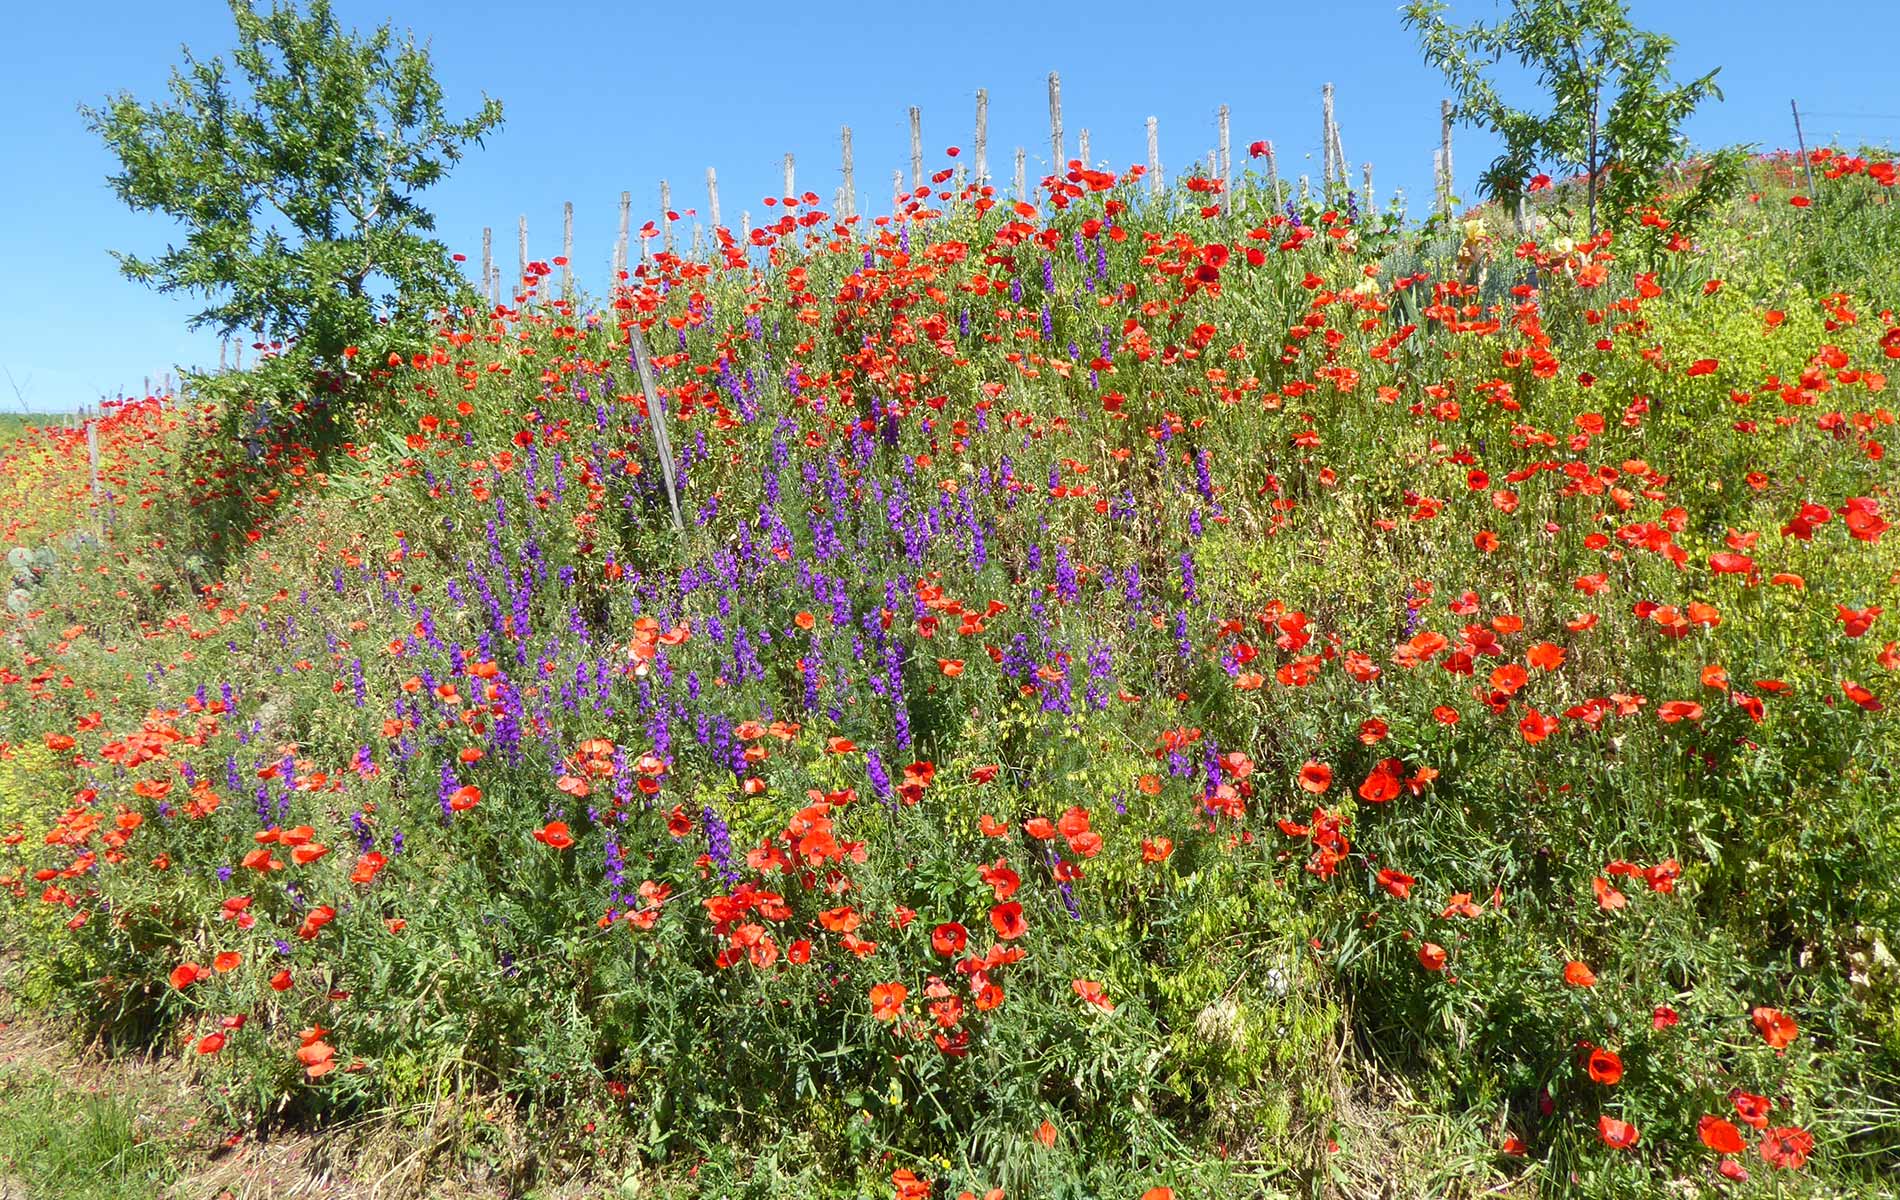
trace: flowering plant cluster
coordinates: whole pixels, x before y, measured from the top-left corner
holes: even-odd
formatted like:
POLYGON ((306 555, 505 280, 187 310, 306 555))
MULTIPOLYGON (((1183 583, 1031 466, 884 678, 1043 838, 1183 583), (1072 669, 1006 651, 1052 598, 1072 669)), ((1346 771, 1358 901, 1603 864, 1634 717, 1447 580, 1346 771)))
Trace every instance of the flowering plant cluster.
POLYGON ((105 496, 94 500, 83 434, 32 431, 0 460, 9 538, 59 555, 0 645, 0 923, 30 995, 82 1031, 183 1050, 237 1132, 295 1115, 435 1098, 443 1080, 552 1112, 559 1158, 636 1154, 658 1168, 808 1190, 1198 1196, 1251 1179, 1411 1174, 1435 1194, 1500 1174, 1586 1194, 1843 1186, 1896 1169, 1900 1015, 1889 943, 1900 923, 1895 498, 1889 373, 1900 353, 1894 280, 1811 248, 1839 221, 1893 223, 1891 165, 1822 151, 1812 198, 1785 159, 1760 161, 1763 189, 1694 241, 1651 219, 1648 254, 1577 234, 1564 183, 1544 188, 1529 232, 1478 211, 1456 232, 1415 234, 1355 204, 1203 179, 1153 199, 1140 175, 1070 165, 1015 202, 943 170, 876 220, 833 217, 810 195, 767 198, 775 217, 699 262, 657 252, 597 298, 551 296, 557 263, 534 263, 505 304, 438 313, 434 342, 289 392, 237 376, 120 407, 99 423, 105 496), (1453 1121, 1426 1151, 1392 1080, 1453 1121))

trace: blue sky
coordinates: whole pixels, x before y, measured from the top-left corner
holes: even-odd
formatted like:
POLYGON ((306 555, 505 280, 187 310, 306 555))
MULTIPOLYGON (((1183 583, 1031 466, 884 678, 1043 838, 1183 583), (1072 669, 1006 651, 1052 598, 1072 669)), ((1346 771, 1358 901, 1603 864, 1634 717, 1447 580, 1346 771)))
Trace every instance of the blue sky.
MULTIPOLYGON (((675 210, 704 206, 705 167, 718 168, 726 223, 778 190, 783 153, 797 155, 799 184, 829 198, 838 181, 838 127, 852 126, 862 205, 881 212, 892 169, 908 167, 908 105, 921 106, 928 171, 949 145, 969 146, 976 88, 989 89, 992 173, 1007 181, 1014 146, 1028 148, 1033 178, 1047 162, 1046 74, 1060 71, 1070 154, 1077 129, 1091 130, 1093 157, 1119 167, 1144 159, 1145 118, 1159 118, 1162 163, 1171 173, 1214 146, 1217 106, 1230 105, 1236 158, 1251 140, 1273 138, 1286 175, 1317 174, 1321 84, 1335 82, 1342 141, 1351 162, 1374 162, 1377 192, 1428 196, 1442 85, 1423 65, 1392 1, 1228 7, 1101 0, 1084 7, 1035 3, 865 6, 570 2, 557 8, 470 0, 439 6, 404 0, 335 0, 342 21, 365 30, 389 20, 429 41, 454 113, 470 111, 484 90, 506 102, 507 125, 428 198, 444 240, 477 261, 483 225, 496 227, 497 259, 512 270, 515 219, 527 215, 533 257, 557 254, 562 201, 576 202, 576 270, 596 285, 606 275, 622 189, 635 192, 635 224, 657 215, 659 179, 673 180, 675 210)), ((114 164, 74 110, 118 90, 157 98, 183 43, 204 56, 229 49, 230 17, 222 0, 24 5, 7 18, 16 52, 0 77, 0 161, 10 166, 0 197, 0 365, 0 407, 64 411, 183 364, 216 365, 217 341, 185 329, 192 300, 161 296, 121 278, 108 250, 157 251, 174 232, 162 217, 125 211, 103 182, 114 164)), ((1893 46, 1900 43, 1900 6, 1873 0, 1788 3, 1635 0, 1638 23, 1676 36, 1679 79, 1719 65, 1726 102, 1708 107, 1689 128, 1696 142, 1792 145, 1791 96, 1810 114, 1808 137, 1886 144, 1900 137, 1900 100, 1892 97, 1893 46)), ((1455 152, 1462 184, 1492 155, 1481 134, 1460 129, 1455 152)), ((1465 0, 1453 10, 1463 19, 1495 14, 1497 0, 1465 0)))

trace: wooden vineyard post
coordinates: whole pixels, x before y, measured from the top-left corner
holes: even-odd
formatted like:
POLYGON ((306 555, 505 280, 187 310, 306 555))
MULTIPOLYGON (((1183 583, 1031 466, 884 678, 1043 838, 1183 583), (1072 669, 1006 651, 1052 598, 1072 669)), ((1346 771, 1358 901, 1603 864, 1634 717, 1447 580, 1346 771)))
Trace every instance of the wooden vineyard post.
POLYGON ((663 179, 660 182, 660 197, 662 240, 663 251, 669 254, 675 253, 675 244, 672 226, 670 182, 663 179))
POLYGON ((493 269, 493 234, 492 227, 484 227, 482 234, 482 291, 491 306, 495 303, 497 298, 494 292, 492 277, 493 269))
POLYGON ((1791 98, 1790 102, 1797 138, 1798 150, 1801 156, 1804 169, 1809 197, 1813 198, 1815 191, 1811 163, 1807 152, 1797 102, 1791 98))
POLYGON ((527 274, 528 256, 528 243, 527 220, 524 214, 519 217, 518 226, 518 266, 517 287, 527 274))
POLYGON ((1442 210, 1448 218, 1451 214, 1455 190, 1455 178, 1453 166, 1452 133, 1453 105, 1451 99, 1442 99, 1441 104, 1441 165, 1440 172, 1442 195, 1442 210))
POLYGON ((110 495, 103 488, 97 426, 95 416, 90 414, 85 420, 91 491, 94 506, 98 516, 99 539, 103 544, 110 523, 111 505, 110 495))
POLYGON ((1024 148, 1018 147, 1015 153, 1014 182, 1015 190, 1019 200, 1027 200, 1026 177, 1026 154, 1024 148))
POLYGON ((850 126, 844 125, 841 131, 842 163, 842 180, 840 194, 840 217, 847 219, 855 214, 855 174, 853 153, 852 134, 850 126))
POLYGON ((1333 137, 1334 86, 1329 82, 1322 87, 1322 185, 1325 193, 1330 193, 1335 181, 1336 173, 1334 160, 1333 137))
POLYGON ((621 275, 628 269, 628 252, 630 232, 631 204, 631 191, 623 190, 620 197, 618 228, 613 264, 613 277, 610 286, 618 286, 621 281, 621 275))
POLYGON ((988 94, 986 88, 978 88, 976 94, 976 117, 973 148, 974 162, 973 172, 975 185, 980 189, 988 180, 987 144, 988 94))
POLYGON ((1361 203, 1362 219, 1369 219, 1374 211, 1373 164, 1368 162, 1362 165, 1363 193, 1361 203))
POLYGON ((676 489, 673 453, 664 409, 653 375, 649 352, 639 323, 635 321, 629 326, 629 341, 645 400, 648 422, 653 434, 664 486, 668 495, 674 529, 684 534, 684 525, 676 489))
POLYGON ((1229 107, 1223 103, 1218 110, 1218 141, 1219 177, 1222 183, 1221 208, 1224 216, 1231 216, 1233 209, 1231 194, 1232 182, 1229 107))
POLYGON ((794 155, 789 152, 784 155, 783 164, 783 172, 784 198, 796 198, 795 185, 795 170, 794 155))
POLYGON ((1091 144, 1090 133, 1087 128, 1081 128, 1078 133, 1078 158, 1084 169, 1089 169, 1091 161, 1091 144))
POLYGON ((1052 71, 1048 77, 1048 93, 1051 145, 1051 162, 1052 172, 1060 173, 1065 165, 1060 86, 1059 74, 1052 71))
POLYGON ((1434 190, 1434 212, 1441 215, 1448 211, 1448 190, 1446 186, 1443 149, 1433 150, 1434 190))
POLYGON ((573 201, 565 201, 563 211, 563 254, 564 262, 562 270, 562 298, 571 303, 573 298, 573 273, 572 266, 573 244, 573 201))
POLYGON ((911 183, 913 191, 923 185, 923 158, 921 134, 921 109, 917 106, 910 106, 909 111, 910 141, 911 183))
POLYGON ((1146 121, 1148 190, 1151 197, 1158 198, 1163 191, 1158 148, 1158 119, 1154 116, 1149 116, 1146 121))
POLYGON ((717 176, 715 168, 709 166, 706 170, 706 185, 709 199, 710 225, 716 234, 717 229, 721 226, 721 212, 717 176))
POLYGON ((1272 140, 1267 140, 1264 145, 1264 155, 1266 163, 1268 184, 1273 206, 1277 210, 1283 203, 1277 171, 1277 163, 1274 146, 1272 140))

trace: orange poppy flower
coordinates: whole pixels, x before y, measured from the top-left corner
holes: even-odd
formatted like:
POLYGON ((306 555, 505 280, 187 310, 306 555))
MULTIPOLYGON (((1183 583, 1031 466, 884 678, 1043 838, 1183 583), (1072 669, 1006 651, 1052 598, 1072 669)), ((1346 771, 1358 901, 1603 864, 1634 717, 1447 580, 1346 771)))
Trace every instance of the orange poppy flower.
POLYGON ((1751 1020, 1767 1044, 1778 1051, 1783 1050, 1798 1037, 1798 1026, 1793 1018, 1774 1008, 1757 1006, 1751 1010, 1751 1020))
POLYGON ((874 1018, 881 1022, 893 1022, 900 1015, 903 1004, 908 995, 908 988, 903 983, 891 982, 874 985, 870 990, 869 996, 874 1018))

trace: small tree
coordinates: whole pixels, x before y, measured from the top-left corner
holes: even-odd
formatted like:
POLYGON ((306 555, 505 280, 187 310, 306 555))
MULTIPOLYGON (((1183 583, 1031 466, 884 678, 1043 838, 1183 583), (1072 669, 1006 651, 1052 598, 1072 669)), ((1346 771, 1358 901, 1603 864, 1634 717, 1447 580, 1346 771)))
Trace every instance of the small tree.
POLYGON ((1512 0, 1509 15, 1499 22, 1456 25, 1444 19, 1448 6, 1437 0, 1412 0, 1404 9, 1405 24, 1417 31, 1426 62, 1442 70, 1457 98, 1458 116, 1498 134, 1504 150, 1483 175, 1483 187, 1492 197, 1513 206, 1540 163, 1559 164, 1585 172, 1590 235, 1597 233, 1600 189, 1616 224, 1627 210, 1652 198, 1671 159, 1680 154, 1680 126, 1706 97, 1720 98, 1713 70, 1690 82, 1673 85, 1666 65, 1674 40, 1633 26, 1625 0, 1512 0), (1550 112, 1541 114, 1507 105, 1485 71, 1509 57, 1534 73, 1552 101, 1550 112))
POLYGON ((312 0, 306 17, 292 0, 275 0, 265 14, 250 0, 229 0, 238 35, 234 76, 220 57, 201 62, 185 47, 183 69, 172 71, 169 103, 143 104, 123 92, 81 112, 122 164, 109 183, 133 210, 167 213, 185 226, 186 239, 153 259, 115 252, 124 274, 166 292, 189 291, 211 301, 190 323, 228 335, 242 328, 296 343, 297 353, 316 361, 334 361, 344 346, 375 329, 379 297, 399 326, 467 288, 443 244, 429 236, 435 221, 416 199, 502 120, 501 104, 485 96, 474 117, 449 120, 427 50, 384 26, 365 38, 339 27, 327 0, 312 0))

